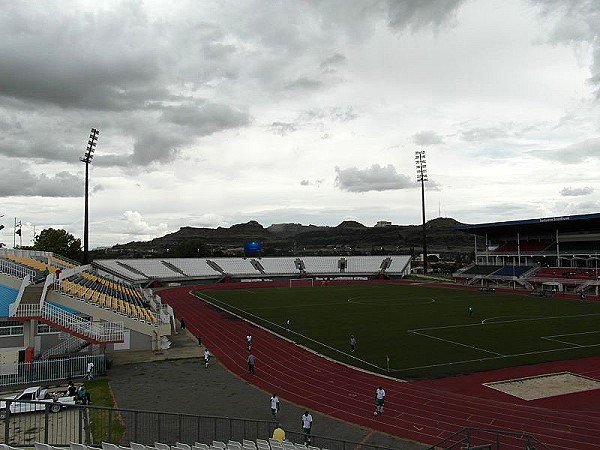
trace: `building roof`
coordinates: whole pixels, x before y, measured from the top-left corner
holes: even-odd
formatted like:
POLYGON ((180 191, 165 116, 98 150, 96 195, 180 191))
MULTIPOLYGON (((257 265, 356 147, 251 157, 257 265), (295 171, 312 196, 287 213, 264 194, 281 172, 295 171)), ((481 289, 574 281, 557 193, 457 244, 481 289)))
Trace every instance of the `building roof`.
POLYGON ((588 231, 589 232, 600 232, 600 213, 592 213, 594 214, 571 215, 552 217, 510 221, 485 223, 481 224, 464 224, 456 226, 457 230, 477 235, 514 233, 521 232, 545 232, 558 230, 559 233, 588 231))

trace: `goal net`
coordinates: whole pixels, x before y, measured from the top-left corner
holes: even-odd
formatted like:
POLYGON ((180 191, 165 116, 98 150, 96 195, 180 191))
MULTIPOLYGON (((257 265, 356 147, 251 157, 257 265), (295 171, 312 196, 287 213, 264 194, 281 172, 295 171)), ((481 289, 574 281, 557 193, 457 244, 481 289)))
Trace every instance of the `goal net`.
POLYGON ((289 280, 290 284, 290 288, 293 287, 314 287, 314 279, 312 278, 301 278, 299 279, 291 279, 289 280))

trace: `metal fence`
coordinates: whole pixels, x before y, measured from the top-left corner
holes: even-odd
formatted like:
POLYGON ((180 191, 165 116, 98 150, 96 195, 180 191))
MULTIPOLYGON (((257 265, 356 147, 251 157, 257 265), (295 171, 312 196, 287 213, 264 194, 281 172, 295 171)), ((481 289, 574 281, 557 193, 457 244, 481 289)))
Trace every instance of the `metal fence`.
MULTIPOLYGON (((0 440, 14 447, 32 447, 35 442, 42 442, 57 446, 66 446, 70 443, 80 443, 99 447, 103 441, 126 446, 133 442, 154 446, 155 441, 173 445, 177 442, 192 444, 199 442, 210 444, 214 440, 221 442, 263 439, 270 438, 277 424, 273 421, 268 421, 183 414, 108 408, 91 405, 76 405, 67 407, 55 413, 51 412, 53 402, 43 404, 41 411, 26 413, 12 414, 8 411, 4 420, 0 420, 0 440)), ((311 445, 332 450, 354 450, 359 447, 363 450, 394 450, 390 448, 314 435, 311 438, 311 445)), ((293 432, 286 432, 288 441, 301 443, 304 439, 304 434, 293 432)), ((17 402, 25 404, 40 404, 40 402, 17 402)))
POLYGON ((77 356, 62 358, 55 358, 44 360, 37 360, 14 364, 5 363, 0 365, 0 386, 32 384, 59 380, 62 381, 70 379, 83 377, 86 375, 87 365, 90 361, 94 363, 94 375, 104 375, 106 372, 106 366, 107 360, 104 354, 99 355, 77 356))
POLYGON ((486 450, 499 450, 513 448, 531 450, 550 450, 549 448, 533 436, 527 433, 493 429, 472 427, 465 427, 427 449, 427 450, 446 449, 444 450, 459 449, 486 450))

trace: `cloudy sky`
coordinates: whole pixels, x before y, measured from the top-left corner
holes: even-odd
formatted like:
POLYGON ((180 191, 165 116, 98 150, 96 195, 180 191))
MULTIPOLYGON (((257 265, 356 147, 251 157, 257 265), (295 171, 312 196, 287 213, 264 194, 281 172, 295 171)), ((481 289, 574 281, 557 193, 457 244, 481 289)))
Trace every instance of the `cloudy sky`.
POLYGON ((347 219, 371 226, 381 219, 404 225, 421 223, 420 188, 416 182, 415 151, 425 150, 429 177, 426 194, 428 220, 440 216, 471 223, 600 212, 600 2, 593 0, 283 0, 171 1, 0 1, 0 186, 1 242, 12 247, 15 218, 22 223, 22 245, 31 245, 34 233, 48 227, 63 228, 82 239, 85 165, 81 162, 91 127, 101 130, 90 172, 90 248, 153 238, 187 226, 216 227, 256 220, 265 226, 285 222, 334 226, 347 219))

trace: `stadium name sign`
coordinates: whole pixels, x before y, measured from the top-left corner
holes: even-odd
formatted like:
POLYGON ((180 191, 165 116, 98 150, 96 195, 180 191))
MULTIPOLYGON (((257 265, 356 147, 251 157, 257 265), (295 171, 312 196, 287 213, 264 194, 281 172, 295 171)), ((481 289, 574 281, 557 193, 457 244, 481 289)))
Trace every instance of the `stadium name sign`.
POLYGON ((540 223, 547 222, 562 221, 566 220, 570 220, 570 217, 568 216, 563 216, 561 217, 547 218, 543 218, 539 219, 540 223))

